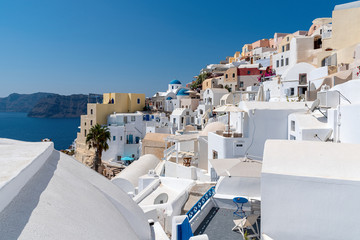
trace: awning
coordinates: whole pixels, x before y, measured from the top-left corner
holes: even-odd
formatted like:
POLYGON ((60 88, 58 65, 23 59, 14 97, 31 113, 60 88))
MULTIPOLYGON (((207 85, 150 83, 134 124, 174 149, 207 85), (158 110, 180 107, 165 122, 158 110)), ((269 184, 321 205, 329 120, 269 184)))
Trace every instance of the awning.
POLYGON ((249 177, 260 178, 261 174, 262 163, 261 161, 246 159, 247 158, 242 158, 240 159, 209 159, 210 162, 212 166, 215 170, 218 176, 223 176, 244 177, 249 177))
POLYGON ((120 159, 123 161, 132 161, 135 159, 131 157, 124 157, 120 159))
POLYGON ((170 142, 178 142, 189 141, 193 141, 198 139, 199 135, 200 134, 196 133, 194 134, 189 134, 175 135, 171 135, 166 138, 165 141, 170 142))

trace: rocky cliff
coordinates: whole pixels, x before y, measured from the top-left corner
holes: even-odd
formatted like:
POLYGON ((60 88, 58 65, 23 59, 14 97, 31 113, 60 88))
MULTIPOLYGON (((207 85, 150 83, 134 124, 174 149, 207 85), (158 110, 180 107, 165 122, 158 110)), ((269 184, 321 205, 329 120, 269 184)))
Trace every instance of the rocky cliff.
POLYGON ((67 118, 78 117, 83 114, 86 114, 86 110, 88 99, 88 95, 76 94, 67 96, 50 93, 19 94, 14 93, 4 98, 0 98, 0 112, 27 112, 29 117, 48 118, 67 118))
POLYGON ((39 101, 40 100, 49 96, 52 96, 56 94, 50 93, 46 93, 38 92, 40 93, 26 94, 21 94, 15 93, 11 94, 7 97, 3 98, 0 98, 0 112, 29 112, 39 101))
POLYGON ((28 117, 49 118, 67 118, 78 117, 83 114, 86 114, 86 111, 88 99, 88 95, 75 94, 77 95, 64 96, 60 95, 56 95, 48 96, 45 98, 40 99, 38 103, 28 112, 28 117))

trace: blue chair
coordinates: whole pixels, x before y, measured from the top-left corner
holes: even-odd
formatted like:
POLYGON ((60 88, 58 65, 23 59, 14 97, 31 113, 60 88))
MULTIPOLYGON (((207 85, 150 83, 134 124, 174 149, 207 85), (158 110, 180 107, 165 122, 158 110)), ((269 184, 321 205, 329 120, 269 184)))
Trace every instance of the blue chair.
POLYGON ((243 209, 243 204, 247 203, 248 201, 248 199, 243 197, 235 197, 234 199, 233 197, 233 202, 234 202, 237 208, 233 213, 235 215, 241 218, 246 217, 245 212, 243 209))

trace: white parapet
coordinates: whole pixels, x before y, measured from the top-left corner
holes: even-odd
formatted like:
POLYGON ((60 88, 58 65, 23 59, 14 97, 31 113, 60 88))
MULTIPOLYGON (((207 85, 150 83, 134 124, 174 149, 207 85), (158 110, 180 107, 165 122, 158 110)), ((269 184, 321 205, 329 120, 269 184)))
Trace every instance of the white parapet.
POLYGON ((25 185, 39 170, 54 151, 54 144, 51 142, 44 142, 38 143, 24 142, 7 139, 0 139, 0 163, 1 167, 0 174, 0 213, 9 204, 25 185))

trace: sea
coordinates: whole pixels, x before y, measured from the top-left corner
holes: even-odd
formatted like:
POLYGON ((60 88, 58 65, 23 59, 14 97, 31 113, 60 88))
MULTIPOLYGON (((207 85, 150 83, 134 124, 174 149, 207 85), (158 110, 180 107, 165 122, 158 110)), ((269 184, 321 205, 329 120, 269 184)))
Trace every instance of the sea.
POLYGON ((27 113, 9 112, 0 112, 0 138, 7 138, 25 141, 36 142, 40 142, 42 139, 47 138, 51 139, 54 143, 55 149, 60 150, 68 149, 69 147, 75 139, 78 131, 79 131, 78 127, 80 126, 80 118, 59 118, 55 119, 45 118, 33 118, 27 117, 27 113))

